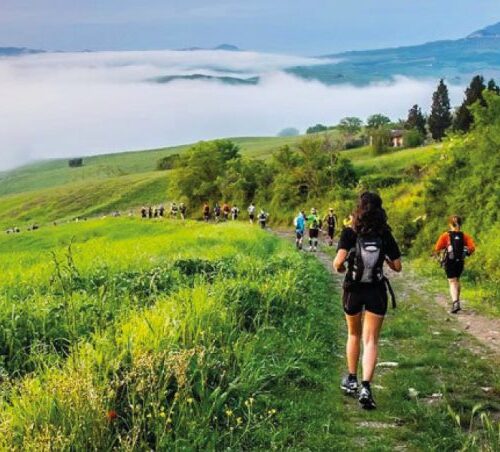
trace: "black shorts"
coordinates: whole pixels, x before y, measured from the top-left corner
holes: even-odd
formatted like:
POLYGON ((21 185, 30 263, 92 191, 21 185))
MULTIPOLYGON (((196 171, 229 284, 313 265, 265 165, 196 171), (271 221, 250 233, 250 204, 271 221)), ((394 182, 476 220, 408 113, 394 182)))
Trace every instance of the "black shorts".
POLYGON ((254 214, 250 214, 249 217, 250 220, 254 220, 255 217, 254 214))
POLYGON ((309 237, 312 238, 318 238, 319 232, 319 230, 317 229, 309 229, 309 237))
POLYGON ((300 231, 296 231, 296 238, 298 239, 302 239, 304 235, 304 233, 300 231))
POLYGON ((362 312, 363 308, 367 311, 377 315, 384 316, 387 310, 388 300, 387 292, 385 286, 380 284, 361 284, 343 291, 343 300, 344 312, 348 315, 356 315, 362 312))
POLYGON ((331 238, 333 238, 335 233, 335 227, 333 227, 329 226, 328 229, 328 236, 331 238))
POLYGON ((448 279, 460 278, 461 275, 464 269, 464 262, 462 261, 450 261, 445 263, 444 268, 448 279))

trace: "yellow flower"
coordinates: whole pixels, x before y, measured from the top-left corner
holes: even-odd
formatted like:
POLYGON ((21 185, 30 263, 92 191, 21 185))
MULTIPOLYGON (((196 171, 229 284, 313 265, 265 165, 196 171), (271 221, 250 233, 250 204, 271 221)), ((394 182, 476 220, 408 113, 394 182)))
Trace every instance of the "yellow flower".
POLYGON ((187 399, 187 403, 190 404, 192 404, 194 401, 194 399, 190 397, 187 399))
POLYGON ((159 414, 160 417, 165 418, 166 416, 165 412, 163 411, 162 410, 159 414))
POLYGON ((277 412, 277 410, 273 408, 273 409, 268 410, 268 412, 267 412, 269 416, 272 416, 276 414, 277 412))
POLYGON ((173 423, 172 422, 172 420, 170 417, 166 419, 166 423, 169 424, 173 423))
POLYGON ((244 422, 243 421, 241 417, 238 417, 236 420, 237 424, 240 425, 244 422))
POLYGON ((232 417, 233 415, 233 411, 231 409, 227 409, 225 412, 226 416, 228 417, 232 417))

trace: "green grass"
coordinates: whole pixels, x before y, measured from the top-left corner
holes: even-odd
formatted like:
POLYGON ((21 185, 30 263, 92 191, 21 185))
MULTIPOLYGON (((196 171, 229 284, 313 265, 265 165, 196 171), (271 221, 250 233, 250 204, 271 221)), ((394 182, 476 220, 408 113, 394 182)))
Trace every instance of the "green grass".
MULTIPOLYGON (((84 166, 79 168, 68 168, 68 159, 61 159, 45 161, 25 166, 15 170, 0 174, 0 196, 49 188, 81 182, 92 183, 99 179, 118 178, 116 177, 144 173, 148 173, 156 170, 156 164, 159 159, 168 155, 181 152, 187 149, 189 145, 180 146, 149 150, 127 152, 94 156, 84 158, 84 166)), ((286 144, 295 144, 301 137, 244 137, 230 139, 239 145, 243 154, 251 157, 262 158, 269 156, 274 149, 286 144)))
POLYGON ((396 281, 400 309, 389 313, 381 340, 381 359, 398 361, 398 368, 378 371, 375 390, 380 409, 375 412, 362 412, 353 399, 345 399, 337 387, 344 366, 344 322, 339 296, 329 274, 313 255, 297 254, 292 245, 249 225, 234 223, 208 225, 195 222, 145 221, 126 218, 110 218, 64 225, 31 234, 0 237, 0 349, 2 354, 0 392, 0 449, 19 450, 219 450, 227 448, 234 450, 392 450, 403 446, 410 450, 456 450, 475 441, 476 449, 493 450, 496 424, 486 428, 479 423, 480 414, 493 418, 500 408, 500 383, 493 363, 469 352, 471 339, 457 330, 429 299, 433 294, 409 273, 396 281), (444 396, 431 405, 425 398, 438 391, 444 396), (410 387, 420 393, 416 399, 407 396, 410 387), (486 395, 480 387, 483 383, 494 390, 486 395))

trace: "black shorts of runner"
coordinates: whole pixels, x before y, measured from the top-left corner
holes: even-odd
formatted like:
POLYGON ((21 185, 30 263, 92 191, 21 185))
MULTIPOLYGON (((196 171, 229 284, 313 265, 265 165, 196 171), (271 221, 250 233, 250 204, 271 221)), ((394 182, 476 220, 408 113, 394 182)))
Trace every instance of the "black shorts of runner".
POLYGON ((296 238, 300 240, 301 239, 303 238, 304 234, 304 233, 300 231, 296 231, 296 238))
POLYGON ((309 237, 312 238, 318 238, 319 233, 319 229, 309 229, 309 237))
POLYGON ((380 316, 384 316, 387 310, 388 300, 387 292, 385 286, 380 284, 359 284, 361 285, 343 291, 343 300, 344 312, 348 315, 356 315, 362 312, 363 308, 367 311, 380 316))
POLYGON ((328 227, 328 236, 331 238, 333 238, 335 233, 335 228, 333 227, 328 227))
POLYGON ((464 269, 464 262, 462 261, 451 261, 446 263, 444 267, 445 269, 446 275, 448 279, 460 278, 461 275, 464 269))
POLYGON ((250 220, 254 220, 255 217, 254 214, 250 214, 249 216, 250 220))

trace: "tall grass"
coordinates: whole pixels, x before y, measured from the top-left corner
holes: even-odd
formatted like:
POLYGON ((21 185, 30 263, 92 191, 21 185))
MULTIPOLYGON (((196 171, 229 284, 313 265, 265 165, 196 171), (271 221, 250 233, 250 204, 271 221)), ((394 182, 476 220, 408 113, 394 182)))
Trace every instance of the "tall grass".
MULTIPOLYGON (((318 358, 325 343, 310 332, 316 314, 304 302, 311 289, 321 301, 320 285, 324 282, 307 271, 310 264, 268 234, 240 225, 207 226, 191 223, 189 231, 172 224, 155 224, 124 220, 104 220, 69 226, 76 238, 68 249, 69 230, 53 230, 54 237, 40 236, 29 245, 40 250, 41 264, 21 251, 17 264, 10 269, 11 277, 2 283, 3 302, 0 314, 5 381, 0 394, 0 447, 24 450, 107 450, 118 447, 124 450, 156 449, 267 448, 279 428, 282 402, 278 395, 290 386, 305 387, 319 385, 318 358), (15 273, 26 273, 23 288, 16 283, 15 273), (45 251, 53 242, 60 244, 52 257, 45 251), (127 238, 122 228, 142 232, 127 238), (108 233, 110 241, 104 242, 101 235, 108 233), (97 235, 89 238, 92 228, 97 235)), ((21 249, 26 238, 19 236, 21 249)))

